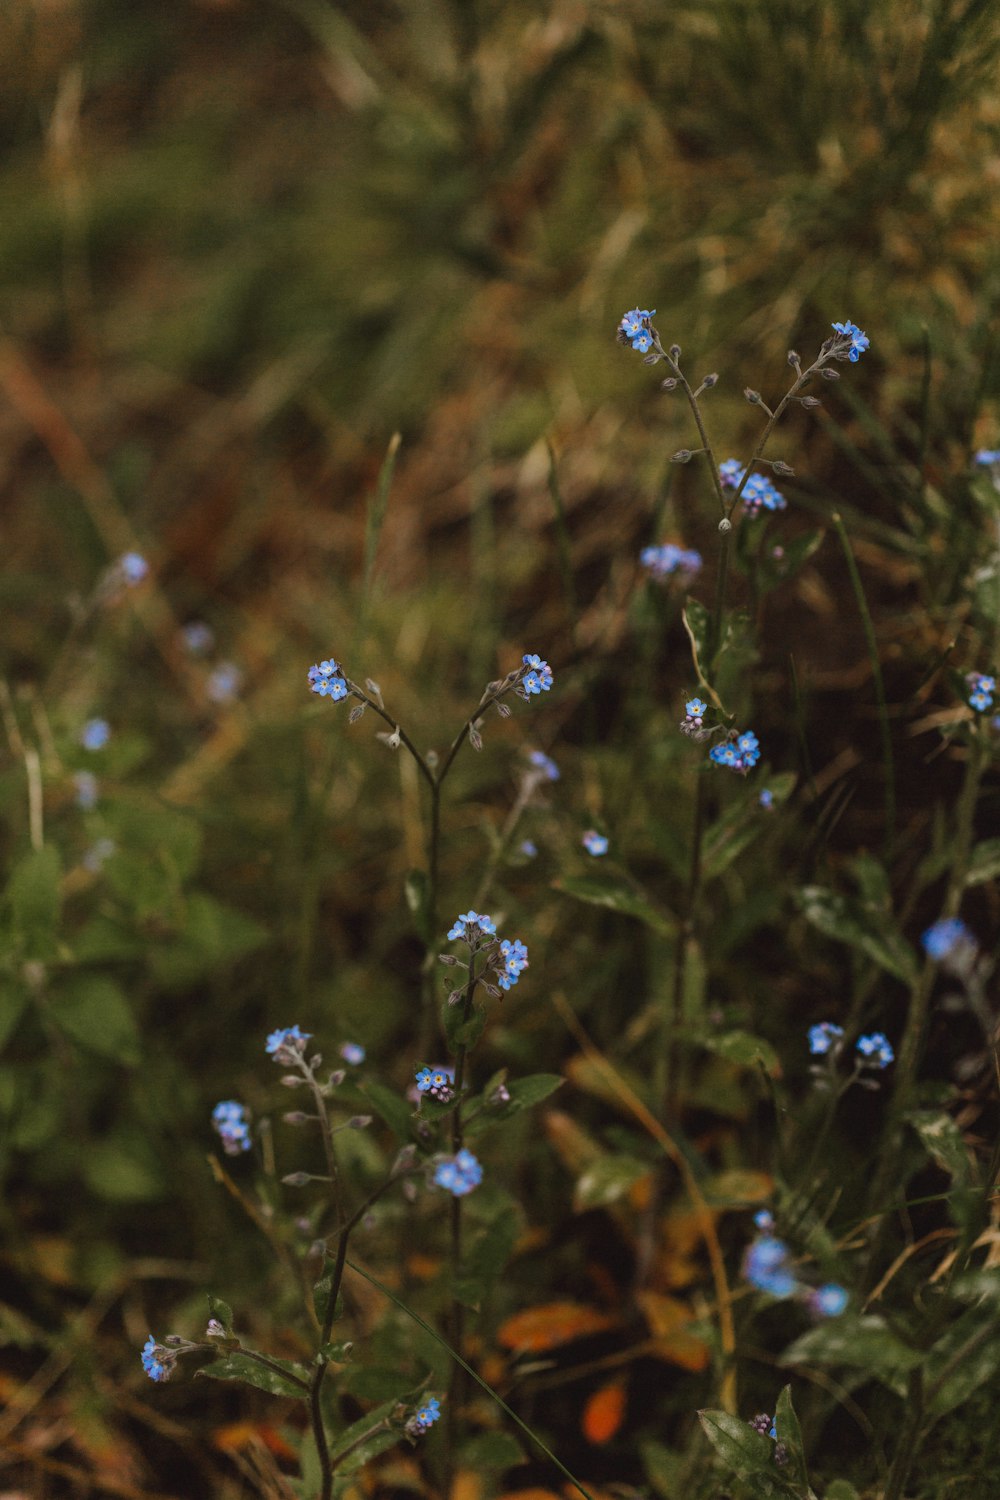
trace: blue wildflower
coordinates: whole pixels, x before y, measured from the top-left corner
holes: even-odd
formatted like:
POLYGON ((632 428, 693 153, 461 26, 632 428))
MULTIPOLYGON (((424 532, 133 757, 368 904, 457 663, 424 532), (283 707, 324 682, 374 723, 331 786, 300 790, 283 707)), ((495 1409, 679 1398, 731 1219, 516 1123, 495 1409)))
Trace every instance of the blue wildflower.
POLYGON ((719 477, 723 487, 735 490, 739 488, 745 470, 739 459, 731 458, 720 464, 718 469, 719 477))
POLYGON ((117 568, 124 582, 129 586, 136 586, 148 575, 148 564, 143 556, 136 552, 126 552, 118 561, 117 568))
POLYGON ((652 336, 649 325, 650 321, 656 310, 644 310, 635 308, 624 315, 619 324, 619 336, 623 342, 630 342, 633 349, 644 355, 652 345, 652 336))
POLYGON ((752 1285, 778 1299, 790 1297, 796 1292, 798 1284, 794 1275, 788 1266, 789 1250, 785 1242, 768 1235, 759 1238, 750 1245, 744 1257, 742 1274, 752 1285))
POLYGON ((524 839, 519 846, 519 852, 527 858, 532 859, 537 857, 538 851, 537 847, 533 840, 529 839, 524 839))
POLYGON ((844 1035, 843 1028, 833 1023, 823 1022, 810 1027, 808 1034, 809 1050, 812 1055, 824 1055, 830 1052, 844 1035))
POLYGON ((277 1061, 284 1061, 290 1053, 298 1058, 303 1055, 306 1042, 311 1039, 311 1034, 301 1032, 297 1024, 289 1028, 281 1028, 269 1034, 266 1040, 266 1052, 277 1061))
POLYGON ((214 633, 209 625, 202 621, 194 621, 186 624, 181 628, 180 635, 183 646, 189 653, 195 656, 203 656, 212 649, 215 639, 214 633))
POLYGON ((535 769, 544 773, 545 778, 551 781, 556 781, 560 779, 560 772, 555 762, 540 750, 531 750, 529 754, 529 760, 535 769))
POLYGON ((774 1227, 774 1219, 772 1214, 767 1210, 763 1209, 755 1213, 753 1221, 755 1226, 764 1233, 770 1234, 774 1227))
POLYGON ((249 1123, 245 1107, 236 1101, 229 1100, 218 1103, 212 1111, 212 1124, 220 1136, 226 1153, 232 1155, 237 1155, 251 1148, 249 1123))
POLYGON ((448 1102, 453 1096, 454 1072, 450 1069, 442 1067, 432 1068, 425 1066, 415 1074, 418 1093, 426 1093, 440 1102, 448 1102))
POLYGON ((969 673, 966 678, 970 695, 968 700, 970 705, 978 712, 986 712, 993 708, 993 695, 996 690, 996 680, 993 676, 977 673, 969 673))
POLYGON ((707 704, 696 697, 686 702, 685 709, 687 719, 697 726, 701 726, 704 714, 707 712, 707 704))
POLYGON ((640 561, 658 581, 678 572, 692 577, 699 572, 702 566, 702 556, 694 549, 685 549, 673 543, 665 543, 658 546, 647 546, 640 554, 640 561))
POLYGON ((466 1148, 462 1148, 456 1155, 439 1161, 435 1169, 433 1181, 456 1197, 465 1196, 481 1183, 483 1174, 481 1165, 475 1156, 466 1148))
POLYGON ((759 742, 753 731, 744 731, 738 733, 732 732, 726 741, 711 748, 708 755, 712 762, 744 775, 760 760, 759 742))
POLYGON ((498 983, 501 989, 508 991, 515 985, 524 969, 528 967, 528 951, 526 945, 516 938, 512 941, 504 939, 499 946, 499 958, 503 968, 498 970, 498 983))
POLYGON ((852 321, 848 320, 842 323, 836 321, 831 325, 842 337, 851 339, 848 355, 850 362, 857 362, 861 354, 869 348, 870 340, 852 321))
POLYGON ((351 1042, 345 1042, 340 1049, 340 1055, 350 1066, 359 1066, 366 1060, 366 1049, 359 1044, 351 1042))
POLYGON ((495 924, 489 916, 470 911, 458 917, 447 935, 448 941, 463 940, 476 948, 480 945, 483 937, 493 937, 496 931, 495 924))
POLYGON ((883 1069, 890 1065, 894 1060, 894 1052, 888 1040, 883 1033, 877 1032, 872 1034, 861 1036, 856 1043, 857 1050, 868 1066, 883 1069))
POLYGON ((307 676, 312 691, 320 696, 328 696, 334 701, 340 701, 348 696, 346 681, 339 665, 332 658, 310 666, 307 676))
POLYGON ((174 1367, 175 1357, 169 1350, 159 1344, 151 1334, 141 1352, 141 1362, 146 1373, 152 1381, 161 1382, 169 1379, 174 1367))
POLYGON ((76 803, 82 810, 89 811, 96 806, 99 795, 99 785, 96 777, 89 771, 74 772, 73 780, 76 796, 76 803))
POLYGON ((971 931, 959 917, 939 919, 922 934, 921 942, 928 956, 934 960, 939 961, 946 959, 953 955, 957 949, 975 947, 975 939, 971 931))
POLYGON ((748 1425, 761 1435, 776 1439, 776 1419, 767 1414, 763 1413, 757 1415, 748 1425))
POLYGON ((1000 449, 996 450, 980 449, 975 453, 974 460, 977 465, 986 466, 991 466, 1000 464, 1000 449))
POLYGON ((439 1420, 440 1414, 440 1405, 439 1398, 431 1396, 425 1399, 405 1425, 407 1430, 415 1434, 424 1432, 439 1420))
POLYGON ((848 1303, 848 1294, 843 1287, 835 1283, 827 1283, 811 1291, 807 1299, 809 1307, 817 1317, 837 1317, 843 1313, 848 1303))
POLYGON ((102 837, 96 841, 84 854, 81 861, 84 868, 93 873, 98 873, 106 862, 117 851, 117 843, 109 837, 102 837))
POLYGON ((749 517, 755 517, 764 509, 775 511, 787 509, 787 502, 768 477, 760 473, 754 473, 747 481, 741 497, 741 501, 749 517))
POLYGON ((592 829, 584 832, 581 842, 591 856, 596 857, 604 856, 609 847, 609 841, 607 837, 592 829))
POLYGON ((773 810, 774 803, 773 794, 769 789, 763 789, 760 793, 758 798, 759 804, 765 811, 769 811, 773 810))
POLYGON ((535 655, 523 655, 523 663, 527 670, 522 677, 520 685, 525 697, 547 691, 551 688, 553 680, 552 670, 548 663, 535 655))
POLYGON ((243 682, 243 672, 236 664, 227 661, 219 664, 210 674, 206 683, 206 693, 210 700, 218 705, 233 701, 237 697, 243 682))
POLYGON ((103 748, 109 741, 111 732, 109 723, 104 718, 93 718, 86 723, 80 733, 80 742, 87 751, 95 752, 103 748))

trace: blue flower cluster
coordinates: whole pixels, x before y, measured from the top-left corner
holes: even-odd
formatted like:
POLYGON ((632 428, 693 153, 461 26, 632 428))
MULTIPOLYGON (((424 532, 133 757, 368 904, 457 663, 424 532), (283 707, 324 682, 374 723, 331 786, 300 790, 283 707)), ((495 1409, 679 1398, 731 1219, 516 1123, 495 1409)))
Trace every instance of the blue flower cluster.
POLYGON ((621 342, 630 342, 633 349, 643 354, 647 353, 653 341, 649 322, 657 310, 646 310, 635 308, 623 316, 618 327, 618 336, 621 342))
POLYGON ((996 680, 993 676, 977 673, 969 673, 966 679, 969 690, 969 704, 977 712, 987 712, 993 708, 996 689, 996 680))
POLYGON ((592 828, 583 834, 581 842, 589 854, 593 857, 603 856, 609 848, 609 839, 592 828))
POLYGON ((340 666, 331 658, 309 667, 308 680, 312 691, 320 696, 328 696, 334 701, 340 701, 348 696, 348 689, 340 666))
POLYGON ((523 970, 529 966, 527 946, 518 939, 510 940, 505 939, 498 945, 503 967, 497 981, 501 989, 508 991, 516 984, 523 970))
POLYGON ((181 641, 185 649, 194 656, 203 656, 211 650, 215 642, 215 636, 210 626, 205 622, 196 620, 185 624, 180 631, 181 641))
POLYGON ((250 1129, 245 1107, 236 1101, 221 1101, 212 1111, 212 1122, 222 1141, 225 1152, 230 1155, 236 1155, 251 1149, 250 1129))
POLYGON ((996 450, 979 449, 974 456, 974 460, 977 465, 988 467, 1000 465, 1000 449, 996 450))
POLYGON ((122 581, 127 587, 134 587, 143 581, 148 573, 148 564, 143 556, 136 552, 127 552, 120 557, 116 565, 116 570, 122 581))
POLYGON ((440 1403, 439 1398, 432 1396, 426 1399, 406 1424, 408 1430, 414 1433, 422 1433, 428 1429, 437 1422, 440 1416, 440 1403))
POLYGON ((150 1334, 141 1352, 142 1366, 149 1378, 157 1383, 170 1379, 176 1359, 171 1352, 157 1343, 154 1337, 150 1334))
POLYGON ((640 554, 640 561, 658 581, 677 573, 692 577, 700 571, 703 563, 702 557, 697 551, 683 548, 673 543, 667 543, 657 546, 647 546, 640 554))
POLYGON ((844 1034, 843 1028, 833 1023, 824 1022, 811 1026, 808 1033, 809 1050, 812 1055, 825 1055, 835 1048, 844 1034))
POLYGON ((869 348, 870 342, 867 336, 850 319, 843 322, 835 322, 830 326, 844 338, 851 340, 847 355, 850 362, 857 362, 861 354, 869 348))
POLYGON ((454 1075, 452 1069, 423 1066, 415 1075, 418 1093, 426 1094, 442 1103, 448 1102, 453 1096, 454 1075))
POLYGON ((96 805, 99 798, 99 785, 96 777, 89 771, 75 772, 73 778, 77 806, 86 811, 92 810, 96 805))
POLYGON ((551 688, 553 681, 553 675, 552 670, 548 663, 536 655, 523 655, 523 664, 527 669, 521 679, 520 687, 523 691, 523 696, 527 697, 532 694, 538 694, 551 688))
POLYGON ((297 1024, 289 1028, 278 1029, 268 1035, 266 1042, 266 1052, 277 1061, 286 1061, 289 1055, 299 1058, 303 1055, 306 1042, 311 1039, 311 1034, 301 1032, 297 1024))
POLYGON ((366 1060, 366 1049, 359 1044, 351 1042, 345 1042, 339 1049, 341 1058, 351 1066, 359 1066, 366 1060))
POLYGON ((455 1156, 446 1158, 438 1162, 434 1174, 434 1183, 457 1197, 465 1196, 481 1183, 483 1175, 482 1168, 478 1160, 468 1149, 462 1148, 455 1156))
POLYGON ((974 950, 976 946, 975 937, 965 923, 958 917, 941 919, 933 924, 922 935, 921 941, 927 955, 937 962, 953 956, 961 949, 974 950))
MULTIPOLYGON (((759 515, 762 510, 779 511, 787 508, 787 502, 768 477, 762 473, 754 472, 747 480, 740 498, 747 514, 752 517, 759 515)), ((745 470, 737 459, 729 459, 719 465, 719 476, 724 488, 736 491, 742 482, 745 470)))
POLYGON ((80 733, 80 742, 87 751, 96 752, 103 748, 108 743, 111 733, 110 726, 104 718, 93 718, 86 723, 80 733))
POLYGON ((818 1317, 833 1317, 841 1315, 849 1302, 846 1290, 837 1283, 827 1283, 817 1288, 810 1288, 800 1281, 791 1265, 791 1253, 786 1243, 772 1234, 773 1220, 767 1213, 756 1215, 755 1222, 766 1231, 753 1241, 745 1253, 742 1270, 744 1278, 758 1289, 779 1300, 797 1296, 802 1298, 812 1313, 818 1317))
MULTIPOLYGON (((886 1036, 880 1032, 860 1036, 856 1044, 859 1065, 883 1070, 894 1061, 894 1051, 886 1036)), ((834 1023, 822 1022, 810 1027, 808 1034, 809 1052, 815 1056, 822 1056, 839 1051, 839 1045, 844 1033, 843 1028, 834 1023)))
POLYGON ((554 761, 540 750, 533 750, 529 752, 529 761, 535 769, 543 773, 547 780, 556 781, 560 779, 560 770, 554 761))
POLYGON ((892 1047, 883 1033, 878 1032, 861 1036, 856 1043, 856 1049, 863 1063, 868 1066, 883 1070, 893 1062, 895 1055, 892 1047))
POLYGON ((759 742, 752 730, 730 735, 725 742, 712 747, 709 754, 711 761, 741 774, 746 774, 760 759, 759 742))
POLYGON ((474 948, 482 946, 483 937, 494 937, 496 932, 495 924, 489 916, 480 914, 471 910, 457 918, 447 935, 449 941, 460 940, 464 941, 474 948))

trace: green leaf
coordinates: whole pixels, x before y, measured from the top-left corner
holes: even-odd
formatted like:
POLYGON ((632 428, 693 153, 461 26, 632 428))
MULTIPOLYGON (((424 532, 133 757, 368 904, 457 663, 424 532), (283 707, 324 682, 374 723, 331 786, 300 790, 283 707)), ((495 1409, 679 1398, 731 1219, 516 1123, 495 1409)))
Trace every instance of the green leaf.
POLYGON ((746 1422, 721 1410, 702 1410, 698 1414, 703 1430, 723 1462, 759 1496, 767 1496, 775 1491, 770 1476, 773 1472, 773 1444, 771 1439, 757 1432, 746 1422))
POLYGON ((826 1487, 824 1500, 859 1500, 858 1490, 848 1481, 843 1479, 835 1479, 826 1487))
POLYGON ((690 642, 693 666, 698 683, 705 691, 714 705, 721 710, 721 704, 718 696, 708 681, 707 673, 712 670, 712 664, 708 659, 711 630, 711 617, 706 607, 696 600, 689 599, 684 609, 682 619, 690 642))
POLYGON ((226 1302, 210 1292, 207 1297, 210 1318, 218 1321, 222 1326, 227 1337, 233 1337, 233 1315, 231 1306, 226 1302))
POLYGON ((428 876, 423 870, 413 870, 407 874, 404 887, 406 903, 414 919, 414 926, 418 934, 425 944, 430 944, 432 937, 430 926, 430 888, 428 876))
POLYGON ((981 842, 973 848, 965 883, 968 887, 986 883, 1000 877, 1000 838, 992 838, 981 842))
POLYGON ((472 1048, 479 1039, 485 1027, 486 1015, 484 1008, 475 1002, 468 1018, 463 1018, 463 1004, 450 1005, 446 999, 441 1012, 443 1029, 450 1051, 455 1052, 461 1047, 472 1048))
POLYGON ((752 1069, 762 1068, 772 1077, 779 1077, 781 1073, 781 1064, 776 1052, 769 1042, 750 1033, 738 1029, 718 1035, 708 1034, 698 1036, 697 1040, 705 1049, 716 1054, 737 1065, 752 1069))
POLYGON ((623 915, 635 917, 662 935, 670 936, 674 934, 676 924, 654 906, 646 895, 612 876, 570 876, 554 882, 554 888, 585 903, 606 908, 623 915))
POLYGON ((342 1454, 347 1455, 337 1469, 340 1476, 352 1473, 399 1440, 401 1434, 398 1426, 380 1427, 381 1423, 388 1422, 400 1406, 408 1404, 409 1391, 383 1403, 339 1433, 331 1445, 331 1458, 335 1460, 342 1454), (365 1441, 357 1442, 374 1428, 380 1428, 365 1441))
POLYGON ((330 1341, 322 1346, 317 1353, 317 1360, 331 1363, 344 1364, 353 1358, 354 1343, 350 1340, 330 1341))
POLYGON ((840 1317, 829 1320, 804 1333, 781 1355, 781 1363, 789 1365, 841 1366, 865 1371, 899 1394, 905 1394, 905 1374, 924 1360, 926 1354, 903 1343, 879 1316, 860 1316, 846 1313, 840 1317))
POLYGON ((509 1100, 502 1107, 502 1118, 508 1118, 543 1101, 561 1087, 565 1081, 563 1077, 559 1075, 540 1073, 515 1080, 508 1084, 509 1100))
MULTIPOLYGON (((328 1311, 329 1295, 332 1288, 332 1276, 328 1273, 312 1286, 312 1296, 315 1313, 321 1324, 325 1321, 328 1311)), ((338 1309, 333 1313, 336 1318, 338 1309)))
POLYGON ((89 1143, 82 1155, 83 1172, 86 1182, 96 1195, 110 1202, 123 1203, 142 1203, 160 1201, 166 1196, 167 1186, 159 1164, 141 1138, 123 1135, 111 1139, 89 1143))
POLYGON ((609 1154, 599 1158, 587 1166, 576 1181, 573 1202, 574 1210, 579 1212, 594 1208, 607 1206, 625 1197, 635 1183, 650 1175, 650 1164, 627 1156, 609 1154))
POLYGON ((702 867, 705 880, 717 878, 766 830, 766 819, 755 799, 749 807, 744 801, 736 802, 713 825, 704 843, 702 867))
POLYGON ((996 1306, 985 1303, 970 1308, 951 1324, 931 1350, 925 1367, 925 1391, 928 1396, 928 1413, 937 1419, 964 1403, 977 1391, 992 1388, 1000 1367, 1000 1341, 996 1306))
POLYGON ((915 982, 920 968, 916 956, 884 911, 868 911, 861 905, 825 888, 813 886, 804 888, 798 893, 798 901, 804 916, 820 932, 863 953, 880 967, 907 984, 915 982))
POLYGON ((520 1444, 512 1434, 498 1431, 480 1433, 460 1447, 460 1461, 463 1468, 479 1473, 491 1472, 495 1475, 511 1467, 526 1462, 525 1454, 520 1444))
POLYGON ((63 977, 54 988, 49 1001, 50 1014, 62 1032, 82 1047, 125 1064, 134 1065, 140 1061, 139 1032, 127 1001, 120 987, 111 979, 96 973, 76 972, 63 977))
POLYGON ((786 1385, 781 1391, 776 1405, 775 1426, 777 1438, 787 1449, 787 1462, 782 1468, 782 1478, 799 1487, 804 1500, 806 1496, 816 1500, 810 1488, 800 1425, 792 1402, 791 1387, 786 1385))
POLYGON ((653 1489, 665 1500, 676 1500, 680 1492, 679 1488, 684 1468, 684 1461, 682 1456, 655 1440, 648 1440, 640 1444, 640 1450, 647 1478, 653 1489))
POLYGON ((960 1185, 968 1185, 971 1169, 970 1157, 959 1127, 949 1114, 930 1111, 910 1113, 907 1117, 929 1155, 960 1185))
POLYGON ((460 1275, 452 1285, 452 1294, 474 1311, 478 1311, 484 1296, 494 1286, 509 1260, 520 1229, 519 1216, 516 1211, 507 1211, 497 1215, 473 1244, 464 1257, 460 1275))
POLYGON ((360 1086, 360 1091, 383 1121, 387 1124, 397 1138, 402 1141, 409 1140, 411 1131, 411 1106, 398 1092, 376 1081, 366 1079, 360 1086))
POLYGON ((154 976, 163 986, 181 988, 202 978, 216 969, 245 956, 266 941, 267 934, 259 924, 241 912, 202 893, 192 893, 184 903, 183 925, 173 942, 151 950, 150 966, 154 976))
POLYGON ((309 1372, 300 1365, 289 1361, 269 1358, 276 1369, 260 1364, 245 1353, 237 1353, 215 1361, 199 1370, 198 1375, 221 1381, 237 1381, 274 1395, 290 1397, 301 1400, 308 1398, 308 1391, 288 1377, 292 1375, 298 1376, 300 1380, 307 1381, 309 1372))
POLYGON ((17 864, 10 879, 7 892, 12 912, 15 933, 20 939, 26 958, 40 960, 51 958, 55 951, 61 904, 60 882, 61 878, 61 860, 54 846, 47 845, 41 849, 32 851, 17 864))
POLYGON ((26 985, 14 979, 3 976, 0 980, 0 1047, 2 1047, 15 1030, 31 999, 30 991, 26 985))

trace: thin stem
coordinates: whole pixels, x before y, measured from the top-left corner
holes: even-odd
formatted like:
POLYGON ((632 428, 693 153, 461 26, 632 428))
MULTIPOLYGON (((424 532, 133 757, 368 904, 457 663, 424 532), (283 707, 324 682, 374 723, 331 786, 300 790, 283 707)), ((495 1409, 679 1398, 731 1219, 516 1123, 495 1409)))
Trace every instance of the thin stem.
MULTIPOLYGON (((242 1356, 280 1376, 282 1380, 287 1381, 307 1391, 310 1390, 310 1382, 303 1378, 296 1375, 265 1355, 250 1349, 240 1347, 237 1353, 242 1356)), ((215 1345, 199 1344, 199 1348, 209 1349, 218 1356, 219 1351, 215 1345)))
POLYGON ((906 1480, 916 1456, 925 1407, 923 1387, 923 1369, 918 1365, 909 1373, 906 1416, 882 1500, 900 1500, 906 1480))
MULTIPOLYGON (((463 1148, 464 1134, 462 1103, 467 1046, 462 1042, 456 1051, 455 1080, 456 1104, 451 1116, 451 1140, 453 1156, 463 1148)), ((461 1270, 462 1248, 462 1197, 453 1194, 450 1205, 450 1262, 452 1287, 457 1285, 461 1270)), ((462 1373, 458 1365, 453 1365, 449 1384, 448 1425, 449 1443, 449 1463, 453 1463, 458 1408, 462 1395, 462 1373)), ((451 1307, 450 1332, 453 1348, 460 1350, 464 1341, 464 1306, 458 1297, 453 1294, 451 1307)), ((469 1020, 477 977, 474 971, 474 955, 470 951, 468 979, 463 1000, 462 1019, 463 1024, 469 1020)))

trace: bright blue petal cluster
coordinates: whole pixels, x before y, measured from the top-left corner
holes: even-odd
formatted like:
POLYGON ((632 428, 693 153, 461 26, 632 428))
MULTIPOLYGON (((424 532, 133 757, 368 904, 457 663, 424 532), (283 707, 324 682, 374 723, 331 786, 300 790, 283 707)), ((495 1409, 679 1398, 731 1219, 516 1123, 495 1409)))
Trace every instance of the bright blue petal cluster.
POLYGON ((861 354, 869 348, 870 342, 867 336, 852 321, 848 320, 844 322, 835 322, 831 325, 835 331, 845 338, 849 338, 851 342, 848 354, 849 362, 857 362, 861 354))
POLYGON ((833 1023, 823 1022, 810 1027, 808 1034, 809 1050, 812 1055, 826 1055, 844 1035, 843 1028, 833 1023))
POLYGON ((439 1420, 440 1414, 440 1403, 438 1397, 428 1397, 416 1411, 406 1426, 415 1433, 424 1432, 439 1420))
POLYGON ((551 688, 553 681, 553 675, 552 670, 548 663, 536 655, 523 655, 523 663, 527 670, 521 680, 521 687, 525 696, 533 694, 538 694, 551 688))
POLYGON ((657 310, 646 310, 635 308, 624 315, 619 324, 619 336, 623 342, 630 342, 633 349, 643 354, 647 353, 653 342, 649 322, 657 310))
POLYGON ((515 985, 524 969, 529 966, 527 946, 518 939, 510 940, 504 939, 498 947, 503 966, 502 972, 499 973, 497 981, 500 988, 507 992, 515 985))
POLYGON ((667 543, 657 546, 647 546, 640 554, 640 562, 658 580, 663 580, 676 572, 692 577, 699 572, 702 566, 702 557, 696 550, 683 548, 673 543, 667 543))
POLYGON ((970 673, 966 679, 969 690, 969 704, 978 712, 987 712, 993 708, 996 685, 996 680, 993 676, 977 673, 970 673))
POLYGON ((936 922, 923 933, 921 942, 928 956, 937 961, 949 958, 958 948, 975 948, 976 941, 971 931, 959 917, 941 919, 936 922))
POLYGON ((158 1382, 169 1380, 174 1366, 174 1358, 168 1350, 158 1344, 154 1337, 150 1334, 141 1352, 141 1359, 143 1368, 151 1380, 158 1382))
MULTIPOLYGON (((768 477, 759 471, 750 475, 742 492, 741 501, 750 517, 758 516, 762 509, 775 511, 787 509, 787 502, 768 477)), ((723 487, 735 491, 739 489, 746 471, 737 459, 728 459, 719 466, 719 476, 723 487)))
POLYGON ((234 662, 224 661, 212 670, 206 682, 206 692, 209 700, 220 705, 236 700, 242 686, 244 677, 243 671, 234 662))
POLYGON ((537 857, 538 849, 533 840, 526 839, 519 845, 519 850, 522 855, 529 859, 537 857))
POLYGON ((457 1197, 465 1196, 481 1183, 483 1174, 481 1165, 475 1156, 466 1148, 462 1148, 455 1156, 444 1159, 436 1165, 433 1182, 457 1197))
POLYGON ((84 748, 90 751, 95 752, 103 748, 109 741, 111 732, 108 722, 102 718, 95 718, 87 721, 80 733, 80 741, 84 748))
POLYGON ((278 1029, 268 1035, 266 1042, 266 1053, 277 1060, 281 1060, 278 1055, 282 1053, 294 1053, 301 1056, 304 1051, 306 1042, 311 1039, 312 1034, 302 1033, 297 1024, 289 1028, 278 1029))
POLYGON ((215 641, 214 633, 209 625, 202 621, 193 621, 184 625, 180 632, 182 643, 188 652, 196 656, 203 656, 211 650, 215 641))
POLYGON ((532 750, 529 754, 529 760, 534 768, 544 773, 547 780, 556 781, 560 779, 560 772, 558 767, 552 759, 539 750, 532 750))
POLYGON ((418 1092, 427 1094, 440 1102, 448 1102, 453 1096, 454 1073, 450 1068, 432 1068, 425 1066, 415 1074, 418 1092))
POLYGON ((751 731, 745 731, 729 737, 725 742, 712 747, 709 753, 711 761, 741 774, 746 774, 760 759, 759 743, 755 734, 751 731))
POLYGON ((447 935, 449 941, 464 940, 474 947, 480 946, 483 937, 493 937, 496 931, 495 925, 490 916, 470 911, 458 917, 447 935))
POLYGON ((767 789, 763 789, 760 793, 758 798, 759 804, 765 811, 772 811, 774 805, 773 794, 771 790, 767 789))
POLYGON ((776 1237, 765 1235, 755 1240, 747 1250, 743 1264, 743 1275, 752 1285, 776 1298, 783 1299, 793 1296, 798 1288, 798 1283, 788 1264, 790 1253, 787 1245, 776 1237))
POLYGON ((340 1056, 351 1066, 359 1066, 366 1060, 366 1049, 359 1044, 351 1042, 345 1042, 340 1049, 340 1056))
POLYGON ((212 1111, 212 1122, 222 1141, 225 1152, 233 1156, 251 1149, 250 1129, 245 1107, 236 1101, 221 1101, 212 1111))
POLYGON ((308 680, 312 691, 320 696, 328 696, 334 701, 340 701, 348 696, 348 689, 340 666, 331 658, 309 667, 308 680))
POLYGON ((843 1314, 848 1302, 848 1295, 846 1289, 837 1283, 827 1283, 811 1291, 807 1299, 810 1310, 818 1317, 835 1317, 843 1314))
POLYGON ((868 1066, 883 1069, 890 1065, 894 1060, 894 1052, 888 1040, 883 1033, 878 1032, 859 1037, 856 1045, 857 1051, 868 1066))
POLYGON ((986 466, 1000 465, 1000 449, 996 450, 981 449, 977 451, 974 456, 974 460, 977 465, 986 466))
POLYGON ((609 848, 609 841, 607 837, 592 829, 586 831, 582 837, 582 844, 590 855, 594 857, 604 856, 609 848))
POLYGON ((136 552, 126 552, 118 561, 117 568, 125 584, 130 587, 138 585, 148 575, 148 565, 144 557, 136 552))
POLYGON ((685 708, 687 721, 696 727, 701 727, 704 715, 707 711, 707 704, 697 697, 687 701, 685 708))
POLYGON ((90 811, 96 806, 99 796, 99 785, 96 777, 89 771, 74 772, 73 780, 76 796, 76 805, 84 811, 90 811))

